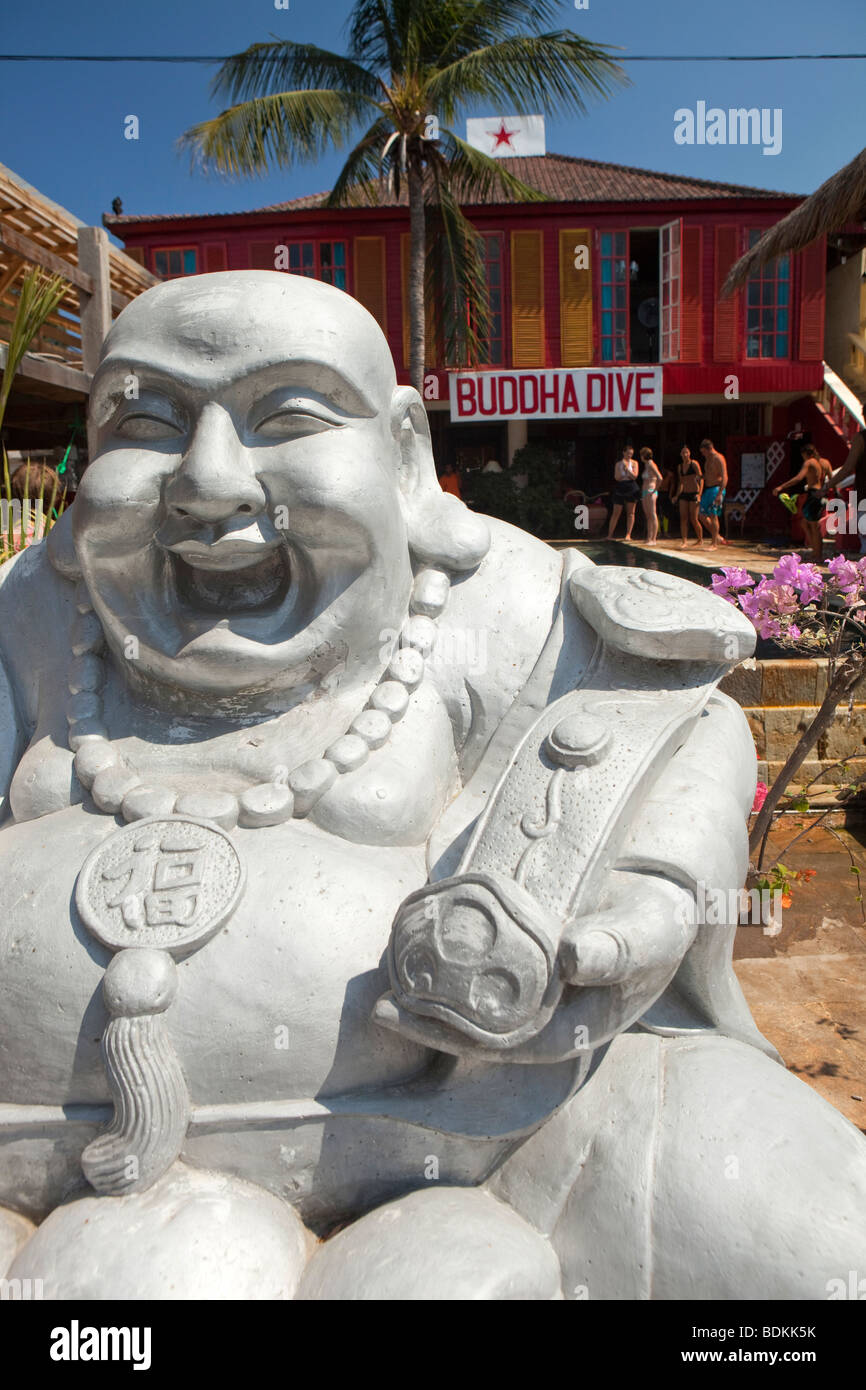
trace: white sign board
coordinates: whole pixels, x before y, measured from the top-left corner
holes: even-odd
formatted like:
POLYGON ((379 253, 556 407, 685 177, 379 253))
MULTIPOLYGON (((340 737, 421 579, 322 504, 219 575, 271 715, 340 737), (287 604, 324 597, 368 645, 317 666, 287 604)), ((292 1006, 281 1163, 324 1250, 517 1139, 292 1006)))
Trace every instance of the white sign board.
POLYGON ((498 158, 533 155, 545 155, 546 149, 544 117, 540 115, 525 116, 503 116, 467 119, 467 143, 486 154, 498 158))
POLYGON ((744 453, 741 457, 741 468, 740 487, 762 489, 766 481, 765 470, 765 453, 744 453))
POLYGON ((450 375, 450 414, 452 422, 519 419, 548 419, 617 418, 662 415, 663 368, 659 367, 554 370, 461 372, 450 375))

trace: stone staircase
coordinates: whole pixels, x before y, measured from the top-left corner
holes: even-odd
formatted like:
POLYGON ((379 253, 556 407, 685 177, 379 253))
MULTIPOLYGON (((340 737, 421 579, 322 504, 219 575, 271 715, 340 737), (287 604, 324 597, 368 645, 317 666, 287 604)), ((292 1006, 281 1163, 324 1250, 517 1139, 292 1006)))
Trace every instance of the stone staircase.
MULTIPOLYGON (((741 705, 751 727, 757 754, 759 780, 771 784, 781 770, 797 739, 817 712, 827 689, 827 662, 825 658, 757 661, 755 669, 737 668, 722 681, 720 687, 741 705)), ((855 690, 853 703, 839 706, 834 722, 803 765, 793 785, 802 786, 816 779, 810 790, 810 800, 820 802, 838 786, 866 773, 866 683, 866 679, 855 690), (848 772, 833 765, 843 758, 847 764, 848 772)))

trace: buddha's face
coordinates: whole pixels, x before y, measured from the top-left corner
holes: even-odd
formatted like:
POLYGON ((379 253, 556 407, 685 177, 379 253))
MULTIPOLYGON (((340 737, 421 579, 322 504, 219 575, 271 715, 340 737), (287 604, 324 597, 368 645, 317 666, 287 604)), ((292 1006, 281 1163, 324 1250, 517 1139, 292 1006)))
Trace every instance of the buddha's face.
POLYGON ((137 674, 188 690, 290 704, 318 689, 369 677, 380 653, 382 629, 400 624, 412 580, 401 504, 399 424, 392 419, 395 371, 384 337, 367 313, 345 293, 306 278, 252 271, 173 281, 152 290, 130 305, 110 329, 90 405, 98 431, 98 454, 86 472, 73 512, 75 544, 87 586, 116 658, 132 658, 137 674))

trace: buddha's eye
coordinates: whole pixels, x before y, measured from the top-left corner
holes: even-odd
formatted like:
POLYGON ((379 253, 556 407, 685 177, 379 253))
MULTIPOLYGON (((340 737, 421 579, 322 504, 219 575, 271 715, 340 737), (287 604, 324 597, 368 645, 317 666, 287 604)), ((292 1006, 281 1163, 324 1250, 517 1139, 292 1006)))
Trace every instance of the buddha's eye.
POLYGON ((288 440, 322 432, 329 429, 341 427, 338 422, 305 411, 293 409, 284 409, 268 414, 255 428, 256 434, 267 439, 280 440, 288 440))
POLYGON ((142 413, 125 415, 115 425, 114 432, 123 438, 146 442, 163 441, 178 438, 182 432, 174 422, 160 416, 142 413))

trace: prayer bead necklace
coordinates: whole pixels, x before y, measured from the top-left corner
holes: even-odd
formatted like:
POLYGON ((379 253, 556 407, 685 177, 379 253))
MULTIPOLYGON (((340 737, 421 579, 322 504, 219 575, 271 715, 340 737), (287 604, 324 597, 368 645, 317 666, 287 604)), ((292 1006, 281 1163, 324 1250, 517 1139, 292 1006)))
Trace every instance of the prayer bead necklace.
POLYGON ((238 824, 250 828, 275 825, 308 814, 339 776, 363 766, 371 753, 388 743, 393 726, 405 715, 412 693, 418 688, 437 635, 436 621, 445 608, 450 590, 450 576, 443 570, 425 567, 415 578, 407 617, 401 630, 400 643, 363 710, 357 715, 345 733, 326 748, 321 757, 305 762, 283 779, 256 784, 239 795, 229 791, 210 790, 181 792, 145 782, 123 759, 110 740, 104 718, 102 691, 105 681, 105 637, 84 582, 77 583, 67 710, 68 744, 74 755, 74 771, 100 811, 132 821, 174 813, 212 821, 228 830, 238 824))

